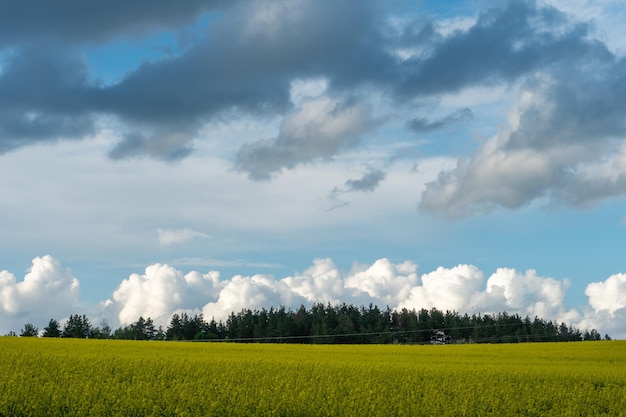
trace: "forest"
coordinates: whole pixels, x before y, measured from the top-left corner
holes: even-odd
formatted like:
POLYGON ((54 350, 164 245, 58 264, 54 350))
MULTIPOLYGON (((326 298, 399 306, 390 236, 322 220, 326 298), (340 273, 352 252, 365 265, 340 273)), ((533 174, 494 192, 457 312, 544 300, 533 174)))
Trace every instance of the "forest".
MULTIPOLYGON (((564 323, 558 323, 537 317, 531 318, 509 313, 462 315, 455 311, 441 311, 437 309, 401 310, 382 309, 373 305, 358 307, 346 304, 336 305, 317 303, 308 308, 302 305, 296 311, 283 307, 255 310, 245 309, 237 313, 231 313, 226 321, 205 320, 202 314, 191 316, 185 313, 173 315, 166 329, 156 327, 152 319, 141 317, 135 322, 113 330, 104 319, 99 326, 94 326, 86 316, 77 314, 71 315, 62 328, 57 320, 51 319, 42 332, 31 323, 26 323, 19 336, 25 337, 29 336, 136 340, 175 340, 321 344, 415 344, 561 342, 603 340, 596 329, 582 331, 564 323)), ((605 335, 604 340, 610 340, 609 335, 605 335)))

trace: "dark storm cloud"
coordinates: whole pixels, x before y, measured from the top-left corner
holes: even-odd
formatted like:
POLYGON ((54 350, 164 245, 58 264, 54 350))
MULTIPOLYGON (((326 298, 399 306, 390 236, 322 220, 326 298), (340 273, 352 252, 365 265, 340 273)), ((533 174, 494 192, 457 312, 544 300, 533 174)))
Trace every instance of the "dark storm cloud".
POLYGON ((223 111, 235 109, 248 114, 274 114, 284 112, 289 106, 289 80, 280 74, 255 68, 253 61, 240 67, 227 61, 231 58, 224 50, 202 49, 197 48, 176 59, 144 64, 119 83, 103 90, 99 96, 100 111, 118 115, 131 122, 147 123, 157 125, 183 125, 189 123, 196 125, 223 111))
POLYGON ((56 43, 42 43, 35 45, 30 45, 13 53, 4 65, 0 78, 0 105, 3 109, 12 108, 25 111, 34 110, 47 113, 52 112, 65 113, 69 115, 80 113, 83 108, 93 107, 92 101, 96 97, 87 81, 87 68, 83 61, 75 55, 58 49, 56 43))
POLYGON ((582 24, 571 25, 561 13, 551 8, 541 8, 531 1, 510 1, 504 8, 491 10, 482 14, 474 25, 465 31, 456 31, 450 36, 431 40, 427 45, 426 54, 413 57, 403 62, 401 66, 402 76, 394 82, 393 87, 398 97, 412 98, 418 96, 439 94, 446 92, 457 92, 469 86, 493 84, 511 81, 534 70, 567 62, 581 62, 582 57, 599 54, 608 55, 607 50, 587 40, 588 27, 582 24))
POLYGON ((36 46, 30 46, 14 52, 3 66, 0 78, 0 154, 21 147, 28 143, 55 140, 61 138, 79 138, 95 132, 89 111, 93 92, 87 84, 85 65, 73 55, 56 50, 56 44, 43 43, 36 46))
MULTIPOLYGON (((302 2, 296 7, 287 7, 281 0, 248 4, 230 8, 209 30, 205 39, 177 58, 144 64, 119 83, 101 92, 98 110, 117 115, 129 122, 160 126, 170 130, 178 125, 181 133, 191 142, 196 131, 202 124, 224 112, 233 111, 250 115, 285 114, 292 106, 289 98, 291 79, 337 73, 339 77, 346 76, 353 67, 346 62, 348 56, 356 60, 367 55, 368 43, 375 35, 369 2, 342 2, 338 4, 328 1, 302 2), (332 66, 344 66, 336 71, 332 66)), ((316 146, 312 137, 309 149, 300 149, 285 145, 286 140, 279 138, 271 152, 259 143, 239 151, 238 166, 260 178, 281 167, 270 168, 269 156, 280 156, 288 166, 301 160, 310 160, 311 148, 316 146), (262 160, 268 166, 264 169, 259 168, 262 160), (246 163, 256 165, 245 168, 246 163)), ((132 141, 134 153, 140 153, 143 143, 147 154, 153 154, 153 150, 148 149, 149 141, 132 141)), ((124 149, 131 143, 122 143, 124 149)))
POLYGON ((352 78, 356 72, 368 70, 358 68, 359 61, 380 49, 381 42, 375 29, 369 1, 343 1, 339 3, 327 0, 295 2, 270 0, 270 1, 246 3, 228 10, 208 30, 206 38, 189 51, 177 58, 143 65, 107 93, 112 109, 121 108, 120 112, 131 117, 159 120, 181 114, 201 115, 210 114, 225 108, 236 107, 248 112, 282 112, 289 103, 290 81, 298 77, 329 76, 332 80, 343 77, 352 78), (148 110, 145 103, 152 103, 148 110))
POLYGON ((472 119, 473 114, 470 108, 462 108, 440 119, 432 121, 425 118, 417 118, 413 119, 407 123, 407 127, 411 130, 417 133, 426 133, 441 129, 458 122, 466 121, 472 119))
POLYGON ((202 13, 229 3, 225 0, 188 0, 181 2, 166 0, 111 0, 107 1, 87 0, 61 0, 57 1, 39 0, 0 0, 0 46, 15 43, 30 42, 42 39, 53 39, 65 41, 70 43, 99 42, 118 37, 134 36, 165 28, 176 28, 192 22, 202 13))

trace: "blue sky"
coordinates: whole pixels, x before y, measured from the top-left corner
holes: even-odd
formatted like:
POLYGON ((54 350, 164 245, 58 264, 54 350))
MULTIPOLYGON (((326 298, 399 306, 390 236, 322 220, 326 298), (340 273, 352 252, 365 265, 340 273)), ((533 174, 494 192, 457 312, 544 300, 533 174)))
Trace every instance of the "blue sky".
POLYGON ((261 0, 257 1, 110 2, 95 6, 74 0, 61 3, 34 1, 4 2, 0 26, 0 334, 18 330, 29 320, 42 328, 51 317, 62 320, 72 313, 87 313, 96 324, 103 318, 115 326, 149 316, 165 326, 174 312, 183 310, 221 318, 239 309, 330 302, 449 309, 472 314, 504 311, 565 322, 626 338, 626 208, 626 44, 623 26, 626 8, 617 0, 465 2, 261 0))

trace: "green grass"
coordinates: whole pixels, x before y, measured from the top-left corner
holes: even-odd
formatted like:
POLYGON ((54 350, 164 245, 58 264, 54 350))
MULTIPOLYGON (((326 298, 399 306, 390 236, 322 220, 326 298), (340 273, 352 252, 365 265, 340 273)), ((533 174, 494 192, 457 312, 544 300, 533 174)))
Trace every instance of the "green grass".
POLYGON ((173 415, 258 416, 501 416, 514 415, 537 416, 622 416, 626 407, 626 341, 492 345, 412 346, 384 345, 289 345, 119 341, 13 338, 0 338, 0 415, 11 416, 169 416, 173 415))

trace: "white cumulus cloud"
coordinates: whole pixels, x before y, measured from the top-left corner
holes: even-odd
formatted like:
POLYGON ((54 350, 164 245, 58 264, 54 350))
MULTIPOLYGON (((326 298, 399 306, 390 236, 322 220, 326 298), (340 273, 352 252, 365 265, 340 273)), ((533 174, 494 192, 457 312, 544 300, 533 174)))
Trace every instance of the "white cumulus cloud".
POLYGON ((484 314, 505 312, 578 325, 584 316, 575 309, 568 309, 563 302, 570 281, 538 276, 534 269, 523 272, 508 268, 500 268, 486 280, 483 271, 472 265, 459 265, 451 268, 439 267, 434 271, 418 275, 418 265, 410 261, 395 263, 386 258, 380 259, 369 265, 356 265, 350 272, 342 273, 330 258, 314 260, 313 265, 300 273, 281 278, 258 274, 250 276, 236 275, 229 279, 220 280, 218 272, 201 273, 192 272, 185 275, 171 266, 158 264, 148 267, 143 275, 134 274, 122 283, 114 293, 108 309, 116 311, 121 323, 129 323, 141 316, 151 317, 164 326, 174 312, 186 310, 193 314, 202 313, 206 319, 224 320, 233 312, 281 306, 294 309, 302 305, 309 306, 314 303, 321 303, 389 306, 393 308, 454 310, 461 313, 484 314))
POLYGON ((21 282, 11 273, 5 270, 0 271, 0 324, 0 332, 6 333, 10 330, 18 332, 26 322, 31 322, 41 329, 47 324, 50 318, 61 319, 74 312, 79 306, 79 281, 74 277, 69 269, 63 268, 57 260, 48 255, 41 257, 37 257, 32 260, 32 266, 21 282))
POLYGON ((355 290, 361 294, 361 302, 365 304, 374 299, 381 305, 399 306, 405 300, 410 296, 411 290, 419 284, 418 272, 418 265, 409 261, 404 262, 400 264, 393 264, 389 259, 384 258, 378 260, 364 270, 355 272, 346 277, 345 282, 345 287, 355 290))
POLYGON ((437 308, 443 310, 454 310, 467 312, 476 311, 476 306, 472 305, 479 295, 484 279, 483 273, 477 267, 470 265, 459 265, 450 269, 441 267, 430 273, 424 274, 421 278, 421 285, 416 285, 411 289, 409 297, 401 303, 402 307, 419 309, 424 308, 437 308))
POLYGON ((605 311, 613 315, 619 310, 626 309, 626 273, 612 275, 603 282, 595 282, 588 285, 584 293, 589 297, 589 304, 596 312, 605 311))
POLYGON ((140 317, 151 318, 159 325, 166 325, 174 312, 183 309, 191 310, 200 308, 208 300, 216 296, 220 289, 219 272, 211 272, 203 274, 194 271, 185 275, 180 271, 168 265, 155 264, 146 268, 144 274, 133 274, 122 282, 113 293, 111 298, 105 302, 106 315, 110 318, 112 323, 118 323, 124 325, 132 323, 140 317))
POLYGON ((560 322, 564 321, 569 323, 578 318, 578 314, 573 310, 567 310, 564 305, 564 296, 570 285, 567 279, 561 281, 548 277, 539 277, 535 270, 528 270, 524 273, 508 268, 500 268, 487 280, 486 293, 489 299, 493 301, 494 305, 503 310, 516 312, 523 315, 532 317, 536 316, 546 318, 556 319, 560 322))
MULTIPOLYGON (((132 274, 121 282, 109 298, 100 305, 100 313, 89 315, 93 323, 105 317, 113 327, 135 322, 140 316, 152 318, 156 324, 166 328, 173 313, 203 314, 206 319, 226 320, 232 312, 284 306, 292 309, 317 303, 368 305, 393 308, 454 310, 463 314, 491 314, 502 312, 563 322, 584 329, 594 328, 617 338, 626 337, 623 321, 626 316, 626 273, 615 274, 602 281, 589 284, 585 292, 590 302, 576 309, 566 306, 564 301, 570 281, 541 276, 531 269, 524 272, 509 268, 499 268, 487 278, 483 271, 474 265, 462 264, 450 268, 442 267, 420 275, 416 263, 409 261, 395 263, 385 257, 369 265, 355 265, 349 272, 342 272, 331 259, 315 259, 312 265, 301 273, 281 278, 260 274, 248 276, 236 275, 224 280, 217 271, 185 273, 167 264, 149 265, 142 274, 132 274)), ((0 332, 17 331, 28 321, 42 328, 51 317, 61 321, 70 314, 84 314, 78 299, 80 282, 52 256, 36 257, 30 270, 21 282, 9 271, 0 271, 0 332)))
POLYGON ((626 273, 620 273, 612 275, 603 281, 591 283, 586 287, 585 293, 589 298, 590 309, 586 312, 584 317, 580 324, 580 328, 593 328, 600 329, 601 334, 608 334, 613 337, 622 338, 626 338, 626 329, 623 324, 626 323, 626 273))

